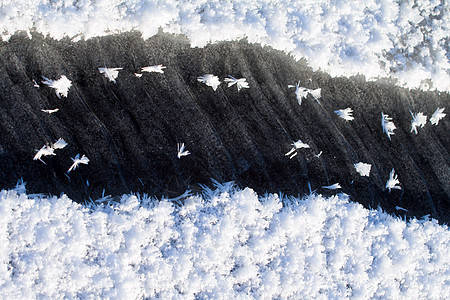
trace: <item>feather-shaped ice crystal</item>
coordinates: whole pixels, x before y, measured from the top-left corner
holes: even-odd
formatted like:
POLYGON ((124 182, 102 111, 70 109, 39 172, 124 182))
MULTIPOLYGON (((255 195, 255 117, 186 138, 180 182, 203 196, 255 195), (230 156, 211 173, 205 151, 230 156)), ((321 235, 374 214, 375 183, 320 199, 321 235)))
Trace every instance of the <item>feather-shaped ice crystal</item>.
POLYGON ((321 98, 321 88, 317 88, 319 89, 313 89, 315 90, 309 89, 309 92, 316 101, 320 104, 319 100, 317 100, 321 98))
POLYGON ((110 195, 105 195, 105 189, 103 189, 102 196, 102 197, 98 199, 93 201, 95 203, 100 203, 111 204, 112 198, 112 196, 110 195))
POLYGON ((426 123, 427 119, 427 116, 423 115, 423 113, 421 112, 414 114, 410 111, 411 115, 412 115, 413 119, 411 122, 411 132, 415 131, 414 132, 416 135, 417 133, 417 127, 424 127, 426 123))
POLYGON ((293 146, 291 150, 287 153, 286 152, 285 156, 290 156, 290 160, 291 159, 297 155, 297 153, 293 153, 297 150, 303 148, 310 148, 310 146, 309 145, 304 143, 300 140, 297 141, 292 143, 291 145, 293 146))
POLYGON ((54 152, 55 149, 51 146, 47 145, 45 145, 39 150, 36 149, 37 152, 33 159, 35 160, 39 160, 45 164, 46 163, 41 160, 42 156, 55 155, 56 155, 54 152))
POLYGON ((397 189, 401 190, 401 187, 396 184, 400 184, 399 180, 397 178, 397 174, 396 176, 395 172, 393 168, 392 171, 390 173, 389 178, 386 184, 386 189, 388 189, 390 193, 391 191, 391 189, 397 189))
POLYGON ((221 83, 218 77, 212 74, 206 74, 198 77, 197 80, 207 85, 208 86, 212 87, 215 92, 216 90, 220 84, 221 83))
POLYGON ((52 145, 52 148, 56 150, 57 149, 62 149, 68 145, 67 142, 64 141, 64 139, 60 138, 52 145))
POLYGON ((45 164, 46 163, 41 160, 42 156, 55 155, 54 150, 59 149, 63 149, 68 144, 61 138, 59 138, 54 144, 50 145, 47 144, 45 145, 39 150, 36 149, 37 152, 33 159, 35 160, 39 160, 45 164))
POLYGON ((58 98, 61 98, 61 96, 67 97, 70 86, 71 88, 72 82, 64 75, 63 75, 57 80, 52 80, 47 78, 43 76, 41 77, 45 80, 41 82, 52 88, 55 89, 55 92, 58 98))
POLYGON ((322 188, 333 190, 337 189, 341 189, 341 185, 338 183, 333 184, 328 186, 322 186, 322 188))
POLYGON ((141 72, 151 72, 160 73, 164 73, 164 68, 165 70, 166 66, 164 66, 160 64, 161 65, 157 65, 149 66, 141 68, 141 72))
POLYGON ((182 156, 186 156, 190 154, 190 152, 186 150, 185 151, 185 147, 184 143, 178 143, 177 146, 177 152, 178 150, 177 156, 179 160, 182 156))
POLYGON ((362 176, 369 176, 371 168, 371 164, 363 163, 364 162, 361 162, 354 164, 354 166, 357 172, 362 176))
POLYGON ((352 115, 353 111, 352 108, 345 108, 347 109, 342 109, 334 111, 339 117, 347 121, 351 121, 355 119, 354 118, 352 115))
POLYGON ((398 210, 399 210, 407 212, 408 210, 404 208, 399 206, 395 206, 395 209, 398 210))
POLYGON ((292 144, 296 149, 305 148, 310 148, 310 146, 309 145, 304 143, 300 140, 297 141, 292 144))
POLYGON ((68 173, 77 168, 80 163, 82 164, 86 164, 86 166, 89 162, 89 160, 84 154, 80 159, 80 154, 78 154, 74 157, 76 158, 71 158, 73 162, 73 163, 69 169, 68 168, 68 173))
POLYGON ((300 105, 302 104, 302 100, 306 98, 309 93, 320 105, 319 99, 321 98, 321 88, 315 89, 310 89, 303 87, 300 86, 300 80, 295 86, 293 85, 288 85, 288 88, 294 88, 296 89, 295 92, 296 97, 299 104, 300 105))
POLYGON ((322 156, 323 151, 318 152, 320 153, 314 155, 314 157, 319 158, 320 158, 321 154, 322 156))
POLYGON ((42 109, 40 110, 46 113, 51 114, 56 112, 59 111, 59 108, 55 108, 57 109, 42 109))
POLYGON ((445 112, 444 114, 443 112, 445 108, 437 108, 430 119, 430 121, 432 124, 433 125, 438 125, 439 121, 440 120, 446 116, 445 112))
POLYGON ((238 91, 239 91, 243 88, 249 88, 249 86, 247 82, 246 83, 246 78, 243 78, 237 79, 230 75, 229 74, 227 79, 226 77, 223 81, 228 83, 228 87, 230 87, 235 84, 236 84, 238 91))
POLYGON ((383 130, 387 135, 390 140, 391 140, 391 135, 395 134, 394 133, 393 131, 397 128, 396 127, 392 121, 392 118, 387 115, 388 114, 381 113, 382 117, 381 123, 383 130))
POLYGON ((300 80, 295 86, 293 85, 288 85, 288 88, 295 88, 295 94, 299 105, 303 104, 302 103, 303 98, 306 98, 309 92, 308 93, 308 89, 300 86, 300 80))
POLYGON ((115 83, 116 83, 115 79, 118 77, 119 71, 123 69, 124 68, 108 68, 104 67, 106 68, 98 68, 99 72, 103 74, 111 81, 115 83))

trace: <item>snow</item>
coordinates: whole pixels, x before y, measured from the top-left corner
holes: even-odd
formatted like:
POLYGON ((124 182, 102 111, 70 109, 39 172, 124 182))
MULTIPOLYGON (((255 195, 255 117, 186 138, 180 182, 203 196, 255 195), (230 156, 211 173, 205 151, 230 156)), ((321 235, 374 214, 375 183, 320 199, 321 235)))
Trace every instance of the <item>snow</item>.
POLYGON ((293 0, 255 0, 251 1, 193 0, 139 0, 121 1, 117 0, 81 1, 8 0, 1 3, 0 14, 1 39, 6 40, 17 31, 31 32, 36 31, 57 39, 68 37, 76 40, 135 30, 140 31, 145 39, 157 34, 159 29, 168 33, 183 34, 189 38, 193 47, 201 47, 213 42, 246 38, 253 43, 261 43, 292 54, 298 59, 305 58, 315 70, 322 70, 335 76, 363 74, 368 78, 389 77, 406 87, 450 91, 450 70, 448 37, 450 18, 448 2, 439 0, 393 1, 369 0, 365 1, 293 0))
POLYGON ((1 190, 0 195, 0 293, 4 299, 65 298, 107 299, 112 298, 128 299, 145 298, 183 299, 206 298, 224 299, 245 298, 291 298, 300 299, 323 298, 446 299, 450 294, 449 276, 450 268, 450 233, 448 227, 429 219, 405 221, 378 210, 368 210, 341 194, 327 198, 315 194, 302 198, 280 198, 275 194, 260 196, 250 189, 238 189, 228 183, 212 189, 204 187, 201 195, 184 194, 182 207, 169 200, 158 201, 145 195, 123 195, 119 204, 112 205, 91 203, 87 206, 76 204, 66 196, 56 197, 45 197, 41 195, 27 195, 23 184, 19 184, 15 190, 1 190))

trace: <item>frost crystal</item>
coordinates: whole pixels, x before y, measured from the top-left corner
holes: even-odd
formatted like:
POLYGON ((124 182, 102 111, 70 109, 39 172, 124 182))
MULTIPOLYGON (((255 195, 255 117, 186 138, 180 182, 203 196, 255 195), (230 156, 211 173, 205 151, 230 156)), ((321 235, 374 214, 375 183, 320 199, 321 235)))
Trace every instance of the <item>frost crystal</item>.
POLYGON ((382 117, 382 121, 381 122, 383 130, 387 135, 390 140, 391 140, 391 137, 389 137, 395 133, 393 132, 396 128, 396 127, 392 121, 392 117, 391 119, 389 116, 382 113, 381 112, 382 117))
POLYGON ((62 149, 68 145, 64 140, 65 139, 59 138, 52 146, 52 148, 56 150, 57 149, 62 149))
POLYGON ((164 68, 165 70, 166 66, 160 65, 156 65, 152 66, 143 67, 140 72, 151 72, 160 73, 164 73, 164 68))
POLYGON ((354 119, 354 117, 352 115, 353 110, 350 108, 345 108, 347 109, 342 109, 334 111, 339 117, 347 121, 355 120, 354 119))
POLYGON ((45 164, 46 163, 42 161, 41 157, 44 156, 52 155, 56 155, 54 152, 55 149, 51 146, 47 145, 45 145, 39 150, 36 149, 37 152, 33 159, 34 160, 39 160, 45 164))
POLYGON ((236 84, 238 91, 239 91, 243 88, 249 88, 249 86, 247 82, 246 83, 246 78, 243 78, 237 79, 230 75, 229 74, 227 79, 226 77, 223 81, 228 83, 228 87, 230 87, 235 84, 236 84))
POLYGON ((177 156, 179 160, 182 156, 186 156, 190 154, 190 152, 186 150, 185 151, 185 147, 184 143, 179 144, 178 142, 177 147, 178 152, 177 155, 177 156))
POLYGON ((221 83, 218 77, 212 74, 206 74, 198 77, 197 80, 207 85, 208 86, 212 87, 215 92, 216 90, 220 84, 221 83))
POLYGON ((411 115, 412 115, 413 119, 411 122, 411 132, 415 131, 414 132, 416 135, 417 133, 417 127, 421 127, 425 126, 427 119, 427 117, 421 112, 414 114, 410 111, 411 115))
POLYGON ((386 184, 386 189, 388 189, 390 193, 391 191, 391 189, 397 189, 401 190, 401 187, 396 185, 401 183, 399 181, 397 178, 397 174, 396 176, 395 172, 393 168, 392 171, 390 173, 389 178, 386 184))
POLYGON ((297 141, 291 144, 293 146, 291 150, 287 153, 286 152, 285 156, 290 156, 290 160, 291 159, 297 155, 297 153, 293 153, 297 150, 303 148, 310 148, 310 146, 309 145, 304 143, 300 140, 297 141))
POLYGON ((305 87, 300 87, 300 80, 295 86, 293 85, 288 85, 288 88, 295 88, 295 94, 299 105, 303 104, 302 103, 303 98, 307 99, 306 98, 308 94, 308 89, 304 88, 305 87))
POLYGON ((430 121, 432 124, 433 125, 438 125, 439 121, 440 120, 446 116, 446 115, 444 112, 443 114, 444 108, 437 108, 430 119, 430 121))
POLYGON ((322 156, 323 151, 318 152, 320 153, 314 155, 314 157, 319 158, 320 158, 321 154, 322 156))
POLYGON ((408 210, 404 208, 399 206, 395 206, 396 211, 397 210, 401 210, 407 212, 408 210))
POLYGON ((341 189, 341 185, 338 183, 333 184, 328 186, 322 186, 322 188, 333 190, 337 189, 341 189))
POLYGON ((313 89, 315 90, 309 89, 308 91, 315 100, 320 104, 319 100, 317 100, 321 98, 321 88, 317 88, 319 89, 313 89))
POLYGON ((45 164, 45 162, 41 160, 42 156, 55 155, 54 150, 59 149, 63 149, 68 144, 61 138, 59 138, 54 144, 50 145, 45 145, 39 150, 36 149, 37 152, 33 159, 35 160, 39 160, 45 164))
POLYGON ((102 193, 102 197, 98 199, 93 201, 95 203, 102 203, 110 205, 112 204, 112 199, 111 195, 106 195, 105 197, 105 189, 103 189, 102 193))
POLYGON ((305 148, 310 148, 310 146, 309 145, 304 143, 300 140, 297 141, 292 144, 296 149, 305 148))
POLYGON ((59 108, 55 108, 57 109, 42 109, 40 110, 49 114, 55 113, 55 112, 59 111, 59 108))
POLYGON ((371 164, 363 163, 364 162, 361 162, 354 164, 354 166, 357 172, 362 176, 369 176, 371 168, 371 164))
POLYGON ((72 172, 71 171, 76 169, 80 163, 82 164, 86 164, 86 166, 89 162, 89 160, 84 154, 80 159, 80 154, 78 154, 74 157, 76 158, 71 158, 73 162, 72 166, 68 169, 68 173, 72 172))
POLYGON ((98 68, 99 72, 103 74, 111 81, 115 83, 116 83, 115 79, 117 78, 120 70, 122 70, 122 68, 108 68, 104 67, 106 68, 98 68))
POLYGON ((300 106, 302 103, 302 99, 306 99, 307 95, 309 94, 320 104, 319 100, 317 100, 321 98, 321 88, 315 89, 310 89, 303 87, 300 86, 300 80, 295 86, 293 85, 288 85, 288 88, 294 88, 296 89, 295 92, 296 97, 299 104, 300 106))
POLYGON ((43 76, 41 77, 45 80, 41 82, 52 88, 55 89, 55 92, 58 98, 61 98, 61 96, 67 97, 70 86, 71 88, 72 82, 64 75, 62 75, 60 79, 55 81, 47 78, 43 76))

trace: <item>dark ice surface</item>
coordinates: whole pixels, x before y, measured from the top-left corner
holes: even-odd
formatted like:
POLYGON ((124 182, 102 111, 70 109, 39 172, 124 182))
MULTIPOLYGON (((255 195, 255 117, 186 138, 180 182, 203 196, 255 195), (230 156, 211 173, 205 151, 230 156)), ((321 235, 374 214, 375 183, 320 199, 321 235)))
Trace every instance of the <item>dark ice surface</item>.
POLYGON ((445 107, 445 113, 450 114, 450 97, 449 93, 429 92, 399 88, 387 81, 367 82, 363 77, 333 78, 323 72, 314 72, 302 61, 297 62, 287 54, 243 41, 218 43, 202 48, 191 48, 187 40, 182 37, 160 33, 145 42, 138 33, 134 32, 73 42, 69 40, 56 41, 36 34, 32 38, 19 34, 0 46, 0 188, 12 188, 21 177, 26 182, 28 193, 65 194, 77 201, 100 198, 103 193, 115 196, 132 192, 171 197, 190 189, 197 190, 200 184, 211 184, 211 178, 220 181, 235 181, 240 187, 252 187, 257 193, 278 192, 293 196, 309 193, 308 184, 319 193, 329 195, 337 192, 324 190, 321 186, 340 182, 343 192, 366 207, 380 208, 395 214, 419 217, 428 214, 442 222, 450 221, 449 115, 436 126, 429 123, 416 134, 410 132, 412 119, 409 111, 422 112, 430 118, 437 107, 445 107), (221 81, 227 75, 246 78, 251 88, 238 92, 235 86, 228 88, 223 82, 216 91, 197 81, 197 77, 209 73, 218 75, 221 81), (41 83, 41 76, 58 79, 65 74, 73 83, 67 98, 58 99, 54 91, 41 83), (302 86, 322 89, 321 105, 310 96, 299 106, 293 90, 287 87, 300 81, 302 86), (66 148, 55 151, 56 155, 42 158, 47 164, 32 159, 37 151, 46 143, 54 142, 61 137, 69 144, 66 148), (391 142, 381 128, 381 112, 391 116, 397 128, 391 142), (122 67, 115 85, 98 72, 98 67, 122 67), (385 185, 392 167, 397 173, 403 190, 385 191, 385 185), (143 67, 158 64, 166 65, 165 74, 145 73, 140 79, 133 75, 143 67), (298 138, 310 145, 311 149, 303 149, 291 160, 285 155, 298 138), (86 155, 91 161, 66 175, 76 153, 86 155), (352 164, 360 161, 372 164, 370 177, 360 177, 352 164), (355 120, 347 122, 336 115, 333 110, 353 107, 355 120), (182 142, 192 155, 177 159, 177 144, 182 142), (56 108, 61 108, 56 114, 46 114, 40 110, 56 108), (33 87, 33 79, 40 83, 40 88, 33 87), (395 210, 396 205, 409 211, 395 210))

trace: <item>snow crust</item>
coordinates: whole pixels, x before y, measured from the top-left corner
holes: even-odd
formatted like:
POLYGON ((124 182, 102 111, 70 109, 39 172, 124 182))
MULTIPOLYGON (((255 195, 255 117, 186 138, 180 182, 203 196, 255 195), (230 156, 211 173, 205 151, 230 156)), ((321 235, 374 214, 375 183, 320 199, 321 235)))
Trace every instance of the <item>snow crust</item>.
POLYGON ((350 202, 344 194, 327 198, 314 194, 300 199, 271 195, 259 196, 249 188, 239 190, 229 183, 213 189, 204 188, 202 196, 186 194, 178 199, 157 201, 144 195, 124 195, 119 204, 76 204, 67 197, 45 197, 41 195, 26 195, 24 185, 18 185, 15 190, 1 190, 0 195, 0 293, 5 299, 66 298, 98 299, 177 298, 189 299, 200 298, 228 299, 277 298, 313 299, 322 298, 445 299, 450 295, 450 233, 447 226, 438 224, 435 220, 412 220, 407 222, 378 210, 367 210, 359 204, 350 202))
POLYGON ((5 41, 18 30, 29 32, 34 30, 57 39, 68 37, 75 40, 134 30, 141 31, 145 39, 154 36, 160 28, 165 32, 187 35, 193 46, 203 46, 211 42, 240 39, 246 37, 249 41, 265 44, 290 53, 299 58, 305 58, 314 69, 322 69, 333 76, 362 74, 369 78, 390 77, 407 87, 450 91, 449 32, 450 17, 448 1, 432 0, 411 0, 393 1, 371 0, 348 1, 342 0, 234 0, 111 0, 81 1, 63 0, 55 1, 33 0, 5 0, 0 7, 0 20, 1 36, 5 41))

